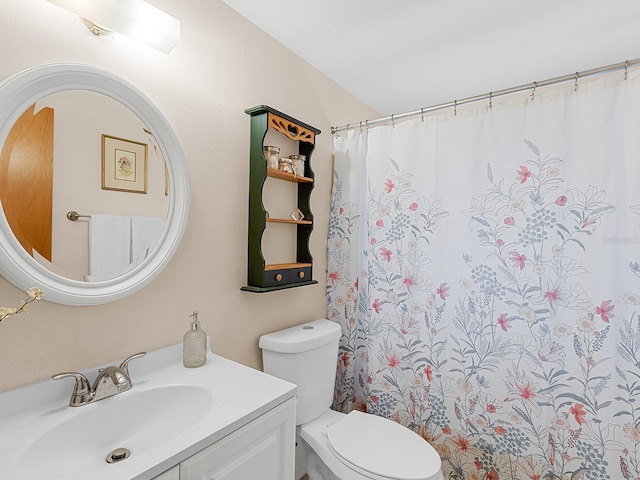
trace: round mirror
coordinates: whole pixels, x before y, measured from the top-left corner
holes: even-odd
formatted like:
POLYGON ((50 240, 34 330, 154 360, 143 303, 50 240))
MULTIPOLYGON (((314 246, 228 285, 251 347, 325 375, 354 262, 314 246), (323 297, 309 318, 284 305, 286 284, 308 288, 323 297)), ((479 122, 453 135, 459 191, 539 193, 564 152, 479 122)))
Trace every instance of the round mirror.
POLYGON ((47 300, 68 305, 95 305, 119 299, 140 289, 158 274, 174 254, 185 230, 190 200, 188 171, 180 143, 166 119, 150 100, 136 88, 111 73, 91 66, 72 64, 53 64, 27 70, 0 82, 0 267, 0 273, 14 285, 25 290, 35 285, 43 290, 47 300))

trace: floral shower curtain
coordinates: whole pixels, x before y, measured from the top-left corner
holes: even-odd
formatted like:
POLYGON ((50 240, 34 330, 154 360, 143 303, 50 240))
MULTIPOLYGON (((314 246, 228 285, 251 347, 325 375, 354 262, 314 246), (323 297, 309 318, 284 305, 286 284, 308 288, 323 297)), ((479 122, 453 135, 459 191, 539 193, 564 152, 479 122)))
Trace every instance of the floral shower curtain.
POLYGON ((334 407, 341 412, 358 409, 395 420, 417 432, 434 445, 442 459, 446 479, 635 479, 640 477, 640 132, 640 74, 611 74, 588 82, 520 95, 468 108, 367 130, 350 129, 346 136, 337 137, 328 247, 328 317, 343 326, 334 407))

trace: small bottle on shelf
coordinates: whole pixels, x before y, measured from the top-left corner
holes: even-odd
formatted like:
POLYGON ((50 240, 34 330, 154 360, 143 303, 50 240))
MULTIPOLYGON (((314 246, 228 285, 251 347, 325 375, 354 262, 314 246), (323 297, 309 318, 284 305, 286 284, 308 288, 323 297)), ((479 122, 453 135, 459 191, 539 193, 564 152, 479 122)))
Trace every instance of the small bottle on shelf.
POLYGON ((305 155, 290 155, 289 158, 292 162, 294 167, 295 173, 297 176, 304 177, 305 171, 305 162, 306 158, 305 155))
POLYGON ((268 168, 274 170, 278 169, 279 163, 279 158, 280 148, 276 146, 263 146, 263 152, 265 156, 268 168))

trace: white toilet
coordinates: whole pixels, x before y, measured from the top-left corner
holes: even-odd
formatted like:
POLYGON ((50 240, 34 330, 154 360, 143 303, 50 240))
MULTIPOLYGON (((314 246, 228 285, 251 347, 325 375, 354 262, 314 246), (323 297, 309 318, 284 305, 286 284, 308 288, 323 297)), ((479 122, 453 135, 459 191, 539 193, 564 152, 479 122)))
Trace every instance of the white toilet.
POLYGON ((441 468, 441 460, 433 447, 416 433, 390 420, 357 411, 345 414, 331 410, 335 379, 335 373, 341 329, 339 325, 325 318, 262 336, 259 343, 262 353, 265 372, 288 381, 297 385, 296 422, 298 426, 298 438, 306 453, 306 470, 310 480, 444 480, 441 468))

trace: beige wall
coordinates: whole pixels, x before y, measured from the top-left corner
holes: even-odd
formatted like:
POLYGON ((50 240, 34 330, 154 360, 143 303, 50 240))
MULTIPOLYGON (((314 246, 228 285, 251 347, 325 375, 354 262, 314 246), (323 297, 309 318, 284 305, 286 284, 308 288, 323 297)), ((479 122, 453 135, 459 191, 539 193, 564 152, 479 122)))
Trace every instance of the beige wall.
MULTIPOLYGON (((182 40, 169 56, 121 37, 94 37, 77 17, 43 0, 3 0, 0 9, 0 78, 39 64, 58 62, 82 62, 110 70, 140 88, 154 101, 172 124, 185 151, 191 177, 192 197, 190 220, 182 245, 164 272, 143 290, 121 301, 94 307, 70 307, 44 302, 33 303, 30 314, 8 318, 0 324, 0 391, 44 379, 57 372, 82 369, 120 359, 137 351, 149 350, 180 342, 192 310, 199 310, 204 329, 212 338, 212 351, 259 369, 260 357, 256 342, 261 334, 325 315, 325 250, 331 177, 332 140, 329 126, 377 116, 370 109, 217 0, 149 0, 182 20, 182 40), (312 161, 317 181, 311 201, 317 225, 311 240, 317 285, 264 294, 253 294, 239 291, 246 279, 246 258, 249 118, 243 109, 261 104, 270 105, 322 130, 312 161)), ((0 306, 17 306, 24 294, 0 277, 0 306)))

